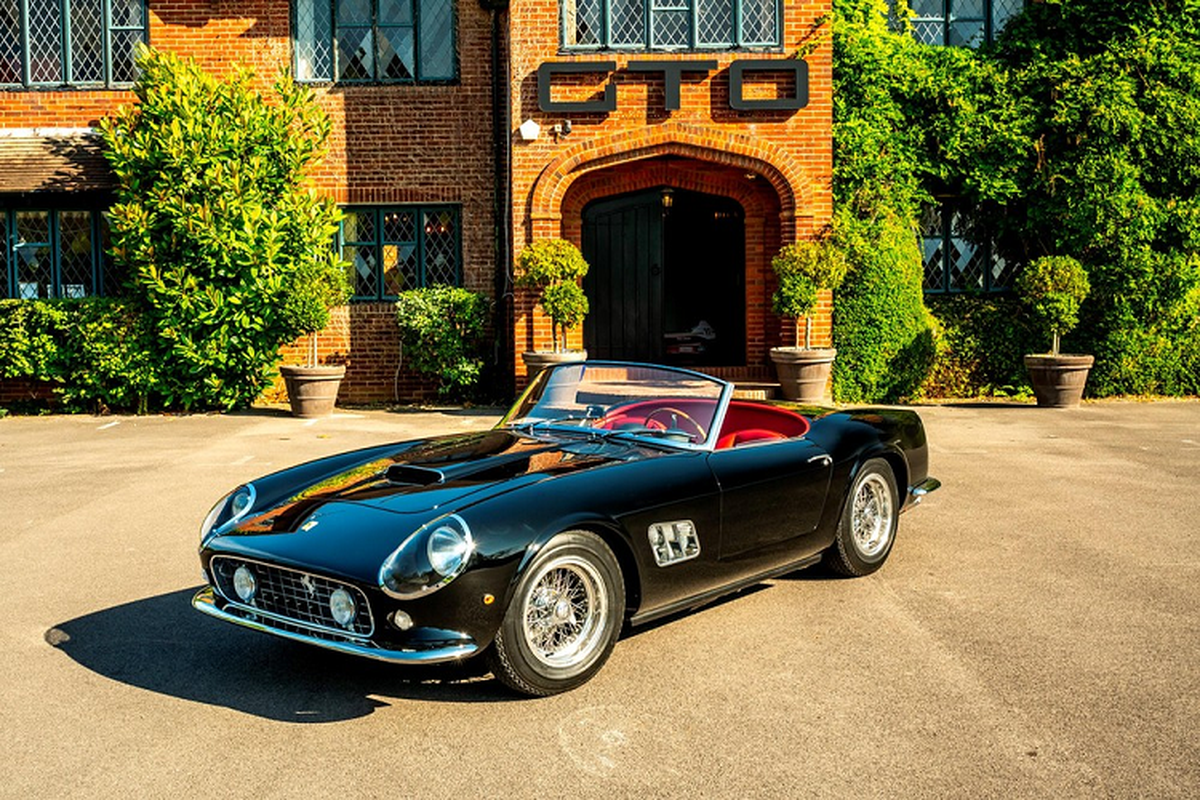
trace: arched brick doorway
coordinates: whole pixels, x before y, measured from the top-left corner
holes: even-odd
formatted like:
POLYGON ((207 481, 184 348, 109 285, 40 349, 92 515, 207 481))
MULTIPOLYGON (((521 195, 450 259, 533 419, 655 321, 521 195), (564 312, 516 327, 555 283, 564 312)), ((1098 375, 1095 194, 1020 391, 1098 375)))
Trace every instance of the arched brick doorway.
POLYGON ((583 174, 568 188, 561 205, 562 235, 580 244, 593 269, 585 283, 592 309, 584 328, 584 341, 593 357, 644 360, 695 366, 731 379, 764 379, 771 373, 766 350, 778 342, 778 322, 770 312, 770 294, 775 284, 769 261, 785 239, 781 197, 771 181, 742 167, 668 155, 610 166, 583 174), (703 352, 668 334, 688 332, 702 321, 711 326, 716 338, 705 342, 703 352), (671 210, 662 208, 662 193, 671 195, 671 210))

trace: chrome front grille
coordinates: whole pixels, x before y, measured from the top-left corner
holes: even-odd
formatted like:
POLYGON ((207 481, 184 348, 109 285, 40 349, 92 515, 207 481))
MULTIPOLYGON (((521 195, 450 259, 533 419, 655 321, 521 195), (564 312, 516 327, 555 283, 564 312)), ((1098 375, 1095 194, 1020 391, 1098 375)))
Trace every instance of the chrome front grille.
POLYGON ((216 556, 211 560, 210 569, 215 588, 228 601, 250 612, 257 612, 269 620, 275 620, 284 630, 296 625, 308 632, 328 633, 343 637, 367 638, 374 632, 373 619, 365 594, 357 587, 309 573, 284 568, 256 561, 226 556, 216 556), (339 588, 346 590, 354 599, 357 612, 349 625, 343 626, 334 619, 330 607, 330 595, 339 588), (243 564, 253 573, 258 589, 250 602, 241 601, 234 587, 234 572, 243 564))

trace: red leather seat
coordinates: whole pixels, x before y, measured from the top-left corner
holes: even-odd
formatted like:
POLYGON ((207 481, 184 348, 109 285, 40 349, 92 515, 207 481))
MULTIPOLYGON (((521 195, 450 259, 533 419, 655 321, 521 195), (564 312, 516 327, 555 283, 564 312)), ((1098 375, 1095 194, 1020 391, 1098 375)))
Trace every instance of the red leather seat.
POLYGON ((751 428, 732 432, 722 437, 717 444, 717 449, 725 449, 749 442, 756 441, 786 439, 784 435, 776 431, 761 429, 751 428))

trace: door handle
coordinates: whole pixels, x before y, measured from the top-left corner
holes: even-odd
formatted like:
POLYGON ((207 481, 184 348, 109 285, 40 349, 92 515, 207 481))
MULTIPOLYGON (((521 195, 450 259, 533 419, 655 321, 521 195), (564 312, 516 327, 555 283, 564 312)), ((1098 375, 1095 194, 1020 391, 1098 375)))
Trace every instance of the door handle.
POLYGON ((826 454, 819 455, 813 456, 806 460, 808 464, 819 463, 823 466, 827 466, 832 463, 832 458, 826 454))

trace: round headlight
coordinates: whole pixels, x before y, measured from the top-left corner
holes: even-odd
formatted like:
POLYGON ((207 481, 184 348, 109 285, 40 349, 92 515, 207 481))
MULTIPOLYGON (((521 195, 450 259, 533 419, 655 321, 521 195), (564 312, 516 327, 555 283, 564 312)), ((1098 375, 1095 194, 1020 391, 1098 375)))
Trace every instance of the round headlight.
POLYGON ((242 487, 235 492, 230 505, 231 518, 239 518, 243 515, 251 508, 254 499, 254 495, 248 487, 242 487))
POLYGON ((470 546, 469 541, 458 531, 445 525, 434 530, 428 539, 427 550, 430 564, 437 573, 443 576, 449 576, 455 574, 462 565, 469 552, 470 546))
POLYGON ((350 593, 343 588, 338 588, 331 593, 329 603, 332 616, 335 621, 344 627, 349 627, 356 616, 356 605, 350 593))
POLYGON ((252 601, 256 594, 257 590, 257 581, 252 571, 246 565, 240 565, 234 573, 233 580, 234 589, 240 599, 244 602, 248 603, 252 601))

